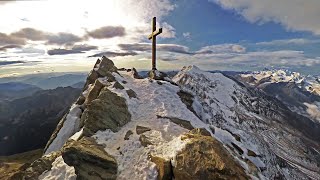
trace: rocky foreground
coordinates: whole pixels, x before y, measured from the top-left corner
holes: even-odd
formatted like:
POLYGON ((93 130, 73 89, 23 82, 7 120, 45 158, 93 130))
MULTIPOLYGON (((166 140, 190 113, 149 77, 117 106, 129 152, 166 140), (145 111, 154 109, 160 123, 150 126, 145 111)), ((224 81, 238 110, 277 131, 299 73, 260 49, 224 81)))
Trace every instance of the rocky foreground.
POLYGON ((82 94, 62 119, 47 144, 43 156, 32 163, 23 167, 7 179, 175 179, 179 180, 192 179, 308 179, 316 179, 320 177, 319 164, 316 159, 319 155, 319 143, 316 138, 311 138, 290 126, 284 127, 276 125, 286 123, 283 112, 289 111, 274 112, 274 108, 280 108, 264 97, 252 97, 260 94, 254 94, 230 79, 219 73, 213 74, 204 72, 195 67, 186 67, 172 79, 156 71, 148 74, 153 78, 141 78, 135 69, 118 69, 107 57, 103 57, 96 62, 93 69, 89 74, 82 94), (290 138, 287 143, 280 144, 284 139, 274 142, 276 138, 290 138), (292 155, 284 154, 288 148, 293 148, 292 155), (302 143, 301 137, 305 138, 302 143))

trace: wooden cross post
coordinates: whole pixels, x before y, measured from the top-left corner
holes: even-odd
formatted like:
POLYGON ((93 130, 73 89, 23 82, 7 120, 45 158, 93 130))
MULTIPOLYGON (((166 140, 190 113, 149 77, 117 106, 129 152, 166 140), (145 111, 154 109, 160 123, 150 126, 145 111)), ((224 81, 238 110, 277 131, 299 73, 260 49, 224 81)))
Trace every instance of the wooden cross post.
POLYGON ((152 70, 156 70, 156 36, 162 33, 162 28, 158 28, 160 29, 156 30, 156 17, 153 17, 152 22, 152 32, 149 36, 148 39, 151 40, 152 38, 152 70))

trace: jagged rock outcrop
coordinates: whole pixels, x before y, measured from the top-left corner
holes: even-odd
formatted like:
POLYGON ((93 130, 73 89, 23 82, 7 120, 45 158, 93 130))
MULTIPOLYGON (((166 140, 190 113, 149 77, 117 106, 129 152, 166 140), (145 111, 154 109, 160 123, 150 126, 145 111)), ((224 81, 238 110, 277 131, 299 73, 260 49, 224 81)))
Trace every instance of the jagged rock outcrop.
POLYGON ((94 66, 94 69, 90 71, 89 75, 88 76, 83 90, 85 90, 87 89, 89 84, 93 84, 99 77, 107 77, 107 79, 110 83, 111 82, 115 81, 114 77, 112 74, 113 72, 117 72, 117 68, 112 61, 104 56, 100 59, 102 60, 98 59, 94 66))
POLYGON ((102 60, 96 65, 97 70, 96 70, 99 75, 104 77, 108 77, 112 72, 117 72, 117 68, 118 69, 114 64, 113 61, 112 61, 104 56, 100 59, 102 60))
POLYGON ((116 179, 117 171, 117 164, 116 160, 105 151, 102 146, 97 144, 93 139, 86 137, 79 139, 81 140, 68 142, 64 147, 62 152, 62 156, 64 160, 69 166, 73 166, 77 175, 77 179, 99 180, 104 179, 116 179))

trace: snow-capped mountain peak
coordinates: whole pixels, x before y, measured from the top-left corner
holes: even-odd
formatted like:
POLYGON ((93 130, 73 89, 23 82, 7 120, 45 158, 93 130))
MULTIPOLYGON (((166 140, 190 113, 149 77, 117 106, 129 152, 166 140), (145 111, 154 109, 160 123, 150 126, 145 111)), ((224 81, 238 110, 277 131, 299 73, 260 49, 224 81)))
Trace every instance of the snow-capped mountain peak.
POLYGON ((320 95, 320 84, 318 80, 317 82, 317 77, 309 75, 307 76, 301 74, 297 72, 292 72, 287 70, 283 70, 278 70, 257 71, 255 71, 251 73, 241 74, 241 77, 245 79, 253 78, 252 80, 248 81, 247 82, 253 85, 261 85, 269 83, 273 83, 290 82, 297 84, 299 87, 306 91, 313 93, 317 95, 320 95))
POLYGON ((309 159, 316 159, 318 154, 319 138, 310 136, 318 128, 304 124, 279 102, 257 91, 252 91, 237 81, 220 73, 211 73, 203 71, 195 66, 186 66, 171 79, 157 80, 150 78, 141 78, 135 70, 121 69, 116 68, 111 60, 104 57, 97 61, 93 69, 89 74, 82 94, 58 125, 47 145, 45 155, 20 171, 14 176, 32 179, 139 179, 212 179, 220 178, 225 179, 273 179, 277 178, 296 179, 303 179, 307 177, 317 180, 320 176, 317 162, 309 159), (302 129, 309 127, 309 132, 302 129))

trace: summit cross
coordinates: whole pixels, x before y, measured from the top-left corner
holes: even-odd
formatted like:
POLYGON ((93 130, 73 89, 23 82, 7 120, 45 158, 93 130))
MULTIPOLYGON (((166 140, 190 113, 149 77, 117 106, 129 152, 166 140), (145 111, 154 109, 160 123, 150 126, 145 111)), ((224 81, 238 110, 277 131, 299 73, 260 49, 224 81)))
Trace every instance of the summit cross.
POLYGON ((156 67, 156 36, 162 33, 162 28, 158 28, 160 29, 156 30, 156 17, 153 17, 152 22, 152 32, 148 37, 149 40, 152 40, 152 70, 157 70, 156 67))

